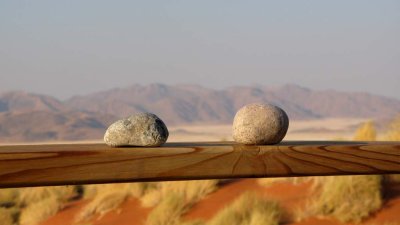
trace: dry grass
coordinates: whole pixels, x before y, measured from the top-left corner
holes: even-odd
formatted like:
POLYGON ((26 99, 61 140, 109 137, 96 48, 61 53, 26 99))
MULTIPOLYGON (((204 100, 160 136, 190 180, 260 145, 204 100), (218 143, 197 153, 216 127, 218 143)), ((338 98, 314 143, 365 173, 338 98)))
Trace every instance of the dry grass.
POLYGON ((171 193, 163 197, 161 201, 151 212, 148 216, 146 221, 146 225, 177 225, 181 223, 180 220, 181 215, 185 212, 185 200, 183 196, 175 193, 171 193))
POLYGON ((191 221, 187 221, 181 222, 177 225, 206 225, 206 223, 204 221, 200 220, 195 220, 191 221))
POLYGON ((19 192, 19 189, 15 188, 10 188, 6 189, 0 189, 0 208, 1 206, 14 205, 17 201, 18 196, 19 192))
POLYGON ((148 183, 144 182, 142 183, 132 183, 112 184, 90 185, 84 185, 84 198, 93 198, 82 210, 78 216, 77 215, 76 221, 86 220, 90 218, 95 215, 99 215, 101 216, 112 210, 117 209, 127 198, 132 197, 139 198, 147 192, 157 187, 157 183, 148 183))
POLYGON ((38 187, 22 188, 19 192, 18 200, 18 204, 22 206, 28 206, 30 205, 48 198, 53 197, 57 199, 61 202, 64 202, 77 195, 76 188, 73 186, 56 186, 54 187, 38 187))
POLYGON ((268 187, 274 184, 282 182, 289 182, 295 184, 297 184, 308 181, 309 180, 313 178, 311 177, 281 177, 277 178, 261 178, 257 179, 257 183, 262 186, 267 187, 268 187))
POLYGON ((158 188, 148 193, 141 198, 142 204, 147 207, 155 207, 149 215, 145 225, 170 225, 193 224, 193 225, 202 224, 202 221, 184 222, 180 220, 182 214, 184 213, 194 204, 217 188, 218 180, 201 180, 199 181, 186 181, 164 182, 160 182, 158 188))
POLYGON ((214 217, 209 221, 208 225, 223 225, 227 224, 234 225, 278 225, 279 223, 281 211, 277 203, 273 201, 266 200, 259 197, 253 193, 245 193, 236 200, 230 205, 222 210, 214 217))
POLYGON ((129 191, 130 196, 137 198, 139 198, 147 192, 158 187, 157 183, 153 182, 142 182, 140 183, 131 183, 111 184, 107 184, 85 185, 84 188, 84 198, 92 198, 96 197, 97 194, 112 191, 116 191, 120 190, 126 192, 124 191, 129 191))
POLYGON ((389 128, 384 138, 384 140, 389 141, 400 141, 400 114, 398 117, 393 120, 389 126, 389 128))
POLYGON ((353 139, 356 141, 375 141, 377 136, 377 134, 374 123, 372 121, 368 121, 361 125, 357 130, 353 139))
POLYGON ((185 207, 189 207, 201 199, 208 194, 212 192, 217 188, 218 180, 199 180, 197 181, 182 181, 162 182, 158 183, 159 187, 151 191, 144 195, 141 199, 142 205, 145 207, 151 207, 155 206, 163 200, 163 199, 171 194, 177 195, 183 199, 185 203, 185 207))
MULTIPOLYGON (((77 189, 73 186, 61 186, 57 187, 41 187, 29 188, 7 189, 0 189, 0 206, 14 207, 12 208, 6 208, 7 212, 11 213, 15 225, 16 224, 36 224, 50 216, 58 212, 63 204, 73 197, 77 195, 77 189)), ((9 221, 9 219, 1 218, 0 221, 9 221)), ((6 216, 4 208, 2 211, 4 217, 6 216)))
POLYGON ((141 204, 144 207, 153 207, 160 203, 162 199, 162 192, 157 190, 158 191, 153 191, 149 192, 140 198, 141 204))
POLYGON ((368 217, 372 213, 379 209, 382 205, 381 188, 382 176, 336 176, 315 178, 315 184, 314 189, 316 196, 311 200, 309 208, 298 213, 298 219, 302 219, 311 216, 331 216, 342 222, 359 222, 368 217))
MULTIPOLYGON (((314 191, 316 195, 312 201, 310 207, 305 210, 298 211, 297 214, 298 219, 302 219, 313 215, 316 216, 331 216, 342 222, 360 222, 382 206, 382 176, 368 175, 370 176, 347 176, 325 177, 318 177, 314 178, 314 191)), ((353 139, 360 141, 375 141, 377 138, 377 133, 374 125, 372 121, 365 122, 357 130, 353 139)))
POLYGON ((80 221, 89 219, 93 216, 97 214, 101 216, 112 210, 117 209, 129 196, 129 192, 128 190, 122 191, 124 190, 113 190, 115 191, 110 191, 104 192, 97 194, 95 198, 83 208, 76 218, 76 221, 80 221))
POLYGON ((57 197, 58 196, 53 195, 53 196, 48 197, 45 199, 35 202, 31 202, 27 207, 22 210, 20 216, 19 220, 19 224, 24 225, 35 225, 46 219, 51 216, 56 214, 62 207, 63 204, 60 201, 57 197))
POLYGON ((60 210, 65 202, 74 197, 78 194, 75 186, 59 186, 55 187, 43 187, 25 188, 21 188, 18 192, 17 203, 21 210, 21 212, 19 220, 19 224, 24 225, 32 225, 37 224, 42 221, 55 214, 60 210))

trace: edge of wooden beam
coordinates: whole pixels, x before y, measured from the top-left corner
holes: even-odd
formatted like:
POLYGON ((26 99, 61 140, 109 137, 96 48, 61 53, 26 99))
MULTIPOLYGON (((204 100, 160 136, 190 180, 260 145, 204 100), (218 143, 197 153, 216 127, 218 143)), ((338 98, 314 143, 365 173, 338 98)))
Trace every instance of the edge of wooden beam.
POLYGON ((276 145, 249 146, 228 142, 168 143, 162 147, 142 147, 112 148, 102 144, 60 144, 38 145, 8 145, 0 146, 0 188, 13 187, 82 184, 128 182, 209 179, 308 176, 375 174, 400 173, 400 142, 355 142, 313 141, 287 141, 276 145))

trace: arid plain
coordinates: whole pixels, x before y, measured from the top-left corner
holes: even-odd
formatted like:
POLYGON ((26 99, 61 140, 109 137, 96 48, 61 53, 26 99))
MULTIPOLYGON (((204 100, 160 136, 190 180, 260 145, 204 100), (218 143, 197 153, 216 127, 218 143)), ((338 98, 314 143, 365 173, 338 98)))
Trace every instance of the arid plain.
MULTIPOLYGON (((370 119, 364 118, 323 118, 325 119, 302 120, 298 120, 290 121, 288 132, 284 140, 351 140, 355 131, 361 123, 368 121, 370 119)), ((228 124, 212 124, 208 125, 202 124, 194 124, 190 125, 172 126, 169 128, 170 136, 168 141, 173 142, 209 141, 232 141, 232 125, 228 124)))

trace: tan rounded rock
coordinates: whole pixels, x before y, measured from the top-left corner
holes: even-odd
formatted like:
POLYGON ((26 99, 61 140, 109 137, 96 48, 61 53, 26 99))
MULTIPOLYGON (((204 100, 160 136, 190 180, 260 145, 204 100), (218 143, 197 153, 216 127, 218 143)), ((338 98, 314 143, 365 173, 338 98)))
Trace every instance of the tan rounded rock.
POLYGON ((234 118, 233 125, 233 138, 236 142, 244 144, 252 145, 275 144, 279 143, 284 137, 288 129, 289 123, 289 119, 285 111, 278 107, 270 104, 250 104, 243 107, 237 112, 234 118))
POLYGON ((122 146, 160 146, 164 144, 167 140, 169 133, 167 128, 163 121, 155 115, 150 113, 142 113, 131 116, 126 119, 116 121, 116 122, 109 126, 104 136, 104 140, 107 145, 115 147, 122 146))

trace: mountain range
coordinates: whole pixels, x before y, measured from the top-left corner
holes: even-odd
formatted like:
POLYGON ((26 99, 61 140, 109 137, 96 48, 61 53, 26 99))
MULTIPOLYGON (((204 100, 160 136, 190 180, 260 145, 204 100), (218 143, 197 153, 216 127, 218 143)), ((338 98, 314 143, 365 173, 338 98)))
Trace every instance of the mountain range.
POLYGON ((346 117, 380 119, 392 118, 400 112, 400 100, 366 93, 358 93, 342 92, 331 90, 313 90, 296 85, 286 85, 279 87, 249 86, 240 86, 232 87, 221 90, 210 89, 196 85, 176 85, 153 84, 149 85, 134 85, 123 88, 118 88, 81 96, 76 96, 64 101, 58 100, 50 96, 17 91, 0 94, 0 141, 6 142, 19 141, 79 140, 100 139, 108 125, 116 119, 126 117, 134 113, 146 111, 157 114, 168 125, 202 123, 231 123, 236 111, 245 104, 256 102, 263 102, 277 105, 284 109, 292 120, 337 117, 346 117))

